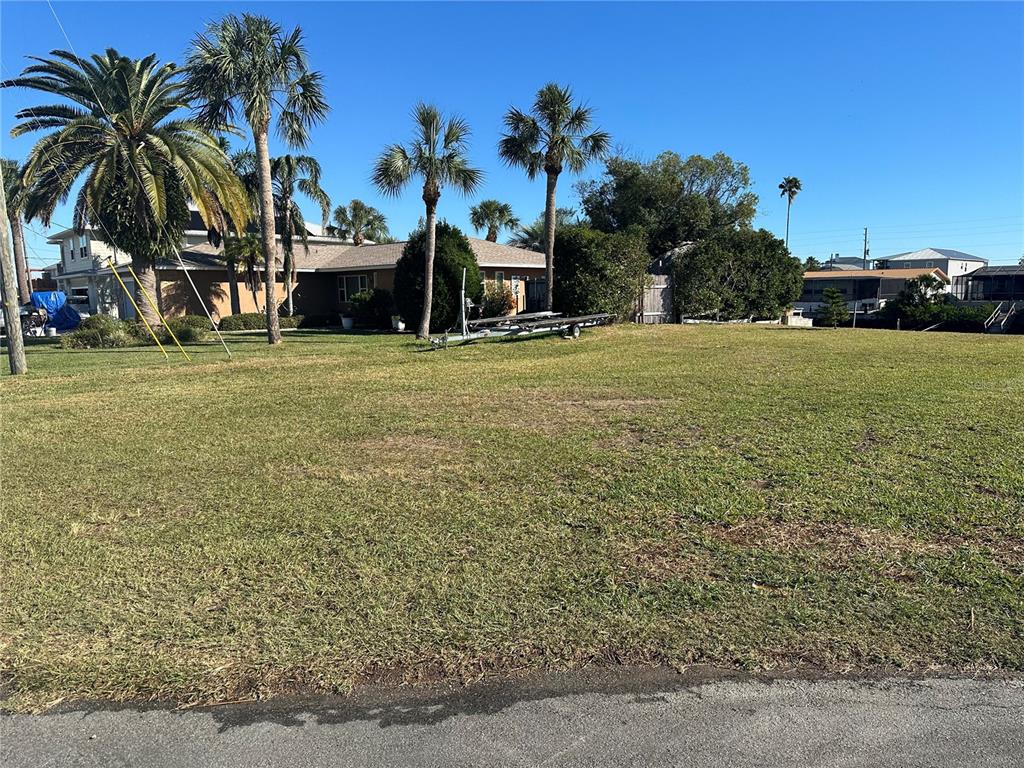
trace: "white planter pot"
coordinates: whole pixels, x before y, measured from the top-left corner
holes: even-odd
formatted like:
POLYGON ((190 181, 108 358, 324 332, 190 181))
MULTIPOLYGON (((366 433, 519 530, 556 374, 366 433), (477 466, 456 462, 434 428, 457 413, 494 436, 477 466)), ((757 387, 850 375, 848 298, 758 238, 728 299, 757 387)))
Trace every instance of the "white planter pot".
POLYGON ((393 317, 392 322, 393 330, 400 332, 405 330, 405 322, 401 318, 397 317, 393 317))
POLYGON ((354 318, 350 317, 342 317, 342 325, 344 330, 352 330, 354 326, 354 318))

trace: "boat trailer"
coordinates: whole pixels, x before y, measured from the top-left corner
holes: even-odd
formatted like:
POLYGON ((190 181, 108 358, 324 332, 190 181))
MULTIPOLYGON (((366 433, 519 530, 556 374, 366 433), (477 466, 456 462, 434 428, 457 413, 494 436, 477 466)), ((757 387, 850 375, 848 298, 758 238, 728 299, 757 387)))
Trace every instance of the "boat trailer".
POLYGON ((433 349, 444 349, 451 343, 467 343, 479 339, 536 335, 556 333, 561 334, 563 338, 578 338, 583 328, 599 326, 613 322, 614 316, 608 313, 566 317, 560 313, 545 311, 506 316, 483 318, 471 320, 467 319, 467 309, 472 308, 472 303, 465 298, 465 271, 464 269, 461 296, 461 311, 460 316, 461 334, 451 334, 447 332, 440 336, 429 338, 433 349))

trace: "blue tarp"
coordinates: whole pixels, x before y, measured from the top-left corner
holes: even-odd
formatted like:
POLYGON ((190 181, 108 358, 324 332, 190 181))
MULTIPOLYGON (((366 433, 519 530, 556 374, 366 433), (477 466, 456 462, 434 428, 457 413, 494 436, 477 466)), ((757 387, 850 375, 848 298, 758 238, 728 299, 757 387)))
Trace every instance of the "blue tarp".
POLYGON ((81 315, 70 304, 64 303, 55 313, 51 315, 48 324, 60 332, 64 332, 72 330, 78 327, 81 321, 81 315))
POLYGON ((66 295, 61 291, 36 291, 31 293, 31 302, 34 307, 45 309, 49 317, 53 317, 58 310, 66 304, 66 295))

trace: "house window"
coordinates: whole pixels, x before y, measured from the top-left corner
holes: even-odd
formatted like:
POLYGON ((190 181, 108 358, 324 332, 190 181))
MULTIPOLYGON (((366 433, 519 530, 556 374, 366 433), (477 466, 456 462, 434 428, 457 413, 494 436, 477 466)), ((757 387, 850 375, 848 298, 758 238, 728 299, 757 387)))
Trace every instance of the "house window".
POLYGON ((357 275, 339 275, 339 300, 343 303, 350 302, 353 295, 368 289, 368 279, 366 274, 359 274, 357 275))
POLYGON ((498 286, 502 286, 504 283, 504 271, 496 271, 494 274, 494 279, 498 286))
POLYGON ((934 262, 932 261, 926 261, 925 266, 928 268, 930 268, 934 266, 934 262))
POLYGON ((77 287, 71 289, 70 301, 73 303, 89 303, 89 292, 88 287, 77 287))

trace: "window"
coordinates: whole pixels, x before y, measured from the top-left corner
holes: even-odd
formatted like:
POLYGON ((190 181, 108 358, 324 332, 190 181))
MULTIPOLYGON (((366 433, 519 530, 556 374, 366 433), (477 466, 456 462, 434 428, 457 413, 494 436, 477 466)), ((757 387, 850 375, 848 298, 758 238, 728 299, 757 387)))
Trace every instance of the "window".
POLYGON ((934 262, 932 261, 926 261, 925 266, 928 268, 930 268, 934 266, 934 262))
POLYGON ((362 291, 367 290, 368 286, 368 279, 366 274, 360 274, 356 275, 339 275, 339 298, 340 302, 345 303, 351 301, 351 297, 362 291))
POLYGON ((496 271, 494 274, 494 279, 498 286, 502 286, 504 283, 504 271, 496 271))
POLYGON ((76 287, 71 289, 70 301, 73 303, 89 303, 89 291, 88 287, 76 287))

